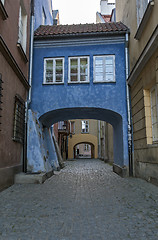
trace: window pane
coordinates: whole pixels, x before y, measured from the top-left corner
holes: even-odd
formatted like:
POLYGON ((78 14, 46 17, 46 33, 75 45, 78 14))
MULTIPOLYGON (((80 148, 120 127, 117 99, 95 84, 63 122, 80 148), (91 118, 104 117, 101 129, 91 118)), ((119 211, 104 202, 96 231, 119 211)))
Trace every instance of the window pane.
POLYGON ((114 80, 113 75, 114 74, 106 74, 106 81, 113 81, 114 80))
POLYGON ((95 65, 103 65, 103 57, 96 57, 95 60, 95 65))
POLYGON ((71 68, 71 73, 73 74, 77 74, 78 72, 78 68, 74 66, 72 67, 71 68))
POLYGON ((62 82, 63 80, 63 75, 56 75, 56 82, 62 82))
POLYGON ((47 60, 46 63, 46 82, 53 82, 53 60, 47 60))
POLYGON ((100 75, 96 75, 95 78, 96 81, 103 81, 103 75, 102 74, 100 75))
POLYGON ((113 73, 113 66, 111 65, 106 65, 106 73, 113 73))
POLYGON ((153 140, 158 140, 158 123, 154 124, 153 125, 153 140))
POLYGON ((97 73, 103 73, 103 66, 96 66, 95 71, 97 73))
POLYGON ((74 82, 78 81, 78 76, 76 75, 71 75, 71 81, 74 82))
POLYGON ((71 66, 78 66, 78 59, 70 59, 70 62, 71 66))
POLYGON ((56 62, 56 67, 62 67, 63 65, 63 60, 61 59, 57 59, 56 62))
POLYGON ((113 57, 106 57, 106 65, 113 65, 113 57))
POLYGON ((156 105, 156 96, 155 89, 153 89, 152 93, 151 91, 152 103, 152 107, 156 105))
POLYGON ((81 75, 80 77, 80 81, 88 81, 88 76, 86 75, 81 75))
POLYGON ((88 63, 88 59, 86 58, 81 58, 80 61, 80 65, 82 65, 86 66, 88 63))

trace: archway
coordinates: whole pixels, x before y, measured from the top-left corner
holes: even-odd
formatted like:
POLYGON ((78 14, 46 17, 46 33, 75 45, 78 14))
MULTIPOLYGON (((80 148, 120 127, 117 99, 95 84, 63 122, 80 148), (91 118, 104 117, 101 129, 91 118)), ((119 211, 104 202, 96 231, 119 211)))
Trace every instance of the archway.
POLYGON ((95 148, 94 144, 93 144, 89 142, 78 142, 80 143, 75 144, 73 148, 73 155, 74 159, 79 158, 91 158, 91 159, 95 158, 95 148))
MULTIPOLYGON (((115 112, 111 110, 100 108, 92 108, 84 107, 82 108, 69 108, 59 109, 51 111, 49 111, 40 116, 41 117, 36 116, 36 121, 40 120, 39 121, 39 125, 40 125, 42 129, 48 129, 55 123, 63 120, 76 119, 92 119, 99 120, 107 122, 111 124, 113 128, 113 132, 114 146, 113 148, 114 152, 114 163, 113 167, 114 171, 120 173, 118 174, 122 174, 122 171, 126 173, 128 166, 128 142, 127 125, 127 121, 124 120, 120 114, 115 112)), ((39 143, 41 144, 39 145, 43 147, 46 149, 46 145, 50 145, 49 137, 48 134, 44 138, 44 144, 39 143)), ((30 145, 31 151, 28 149, 30 156, 31 154, 32 149, 35 145, 34 140, 35 136, 34 134, 30 137, 31 141, 29 145, 30 145)), ((36 158, 36 165, 40 165, 39 162, 39 156, 38 158, 36 157, 34 152, 33 153, 33 157, 29 156, 28 161, 29 163, 29 158, 31 158, 30 163, 31 161, 31 169, 34 159, 36 158)), ((49 149, 49 156, 46 156, 48 160, 51 156, 51 149, 49 149)), ((38 150, 36 146, 37 151, 42 151, 38 146, 38 150)), ((35 118, 35 114, 33 114, 33 118, 35 118)), ((42 153, 37 154, 42 156, 42 153)), ((40 137, 40 142, 41 142, 42 139, 40 137)), ((38 131, 36 135, 39 135, 38 131)), ((44 165, 46 165, 46 162, 44 162, 44 165)))
POLYGON ((109 123, 113 126, 114 148, 114 163, 119 166, 123 167, 124 166, 128 166, 128 144, 127 125, 127 121, 123 121, 123 119, 121 115, 111 110, 100 108, 92 108, 85 107, 83 108, 71 108, 59 109, 51 111, 45 113, 39 118, 41 123, 46 127, 50 127, 53 123, 63 120, 76 119, 92 119, 101 120, 109 123))

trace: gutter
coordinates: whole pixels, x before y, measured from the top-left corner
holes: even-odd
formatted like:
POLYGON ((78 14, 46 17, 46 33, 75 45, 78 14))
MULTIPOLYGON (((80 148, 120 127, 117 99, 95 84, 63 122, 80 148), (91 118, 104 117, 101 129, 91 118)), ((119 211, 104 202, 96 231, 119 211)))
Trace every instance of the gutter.
POLYGON ((24 143, 24 149, 23 166, 23 172, 27 173, 27 132, 28 114, 29 104, 31 103, 31 99, 32 85, 32 76, 33 58, 33 50, 34 32, 34 0, 31 0, 31 11, 30 28, 30 48, 29 65, 29 78, 28 80, 30 88, 29 89, 28 98, 25 104, 26 111, 25 118, 25 126, 24 143))
POLYGON ((129 72, 129 51, 128 47, 129 41, 129 37, 128 33, 126 33, 125 38, 126 45, 125 48, 125 53, 126 69, 126 87, 127 103, 128 120, 128 145, 129 161, 129 175, 132 176, 133 176, 133 164, 132 147, 132 129, 131 120, 130 103, 130 91, 129 86, 127 80, 128 80, 129 72))

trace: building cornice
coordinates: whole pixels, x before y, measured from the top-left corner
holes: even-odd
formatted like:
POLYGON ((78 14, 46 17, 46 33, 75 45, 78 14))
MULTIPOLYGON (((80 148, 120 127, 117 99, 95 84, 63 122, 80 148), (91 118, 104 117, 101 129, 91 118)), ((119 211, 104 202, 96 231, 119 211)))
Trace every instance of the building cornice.
POLYGON ((131 72, 127 81, 130 86, 132 86, 139 75, 150 58, 158 47, 158 25, 157 25, 151 37, 145 47, 143 51, 137 61, 131 72))
POLYGON ((78 46, 95 45, 112 44, 116 44, 125 43, 125 33, 124 35, 120 34, 116 34, 114 38, 113 34, 112 36, 100 36, 96 37, 96 36, 90 38, 78 37, 73 38, 68 38, 62 39, 64 38, 46 39, 35 39, 34 42, 34 48, 43 48, 48 47, 46 48, 57 47, 74 46, 78 46))
POLYGON ((27 80, 17 63, 7 46, 4 40, 3 39, 1 35, 0 37, 0 50, 3 55, 16 74, 26 89, 29 90, 30 85, 29 84, 27 80))

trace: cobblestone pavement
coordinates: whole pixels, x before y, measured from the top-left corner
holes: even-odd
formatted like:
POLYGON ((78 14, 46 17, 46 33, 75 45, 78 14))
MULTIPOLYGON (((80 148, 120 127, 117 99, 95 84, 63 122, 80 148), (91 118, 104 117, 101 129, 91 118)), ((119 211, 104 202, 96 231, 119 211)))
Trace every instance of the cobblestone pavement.
POLYGON ((36 185, 32 184, 24 185, 15 185, 0 193, 0 239, 9 240, 41 240, 126 240, 130 239, 137 240, 158 240, 158 187, 139 179, 130 178, 122 179, 113 172, 110 166, 99 160, 90 160, 79 160, 66 162, 66 167, 62 170, 56 173, 42 185, 36 185))

